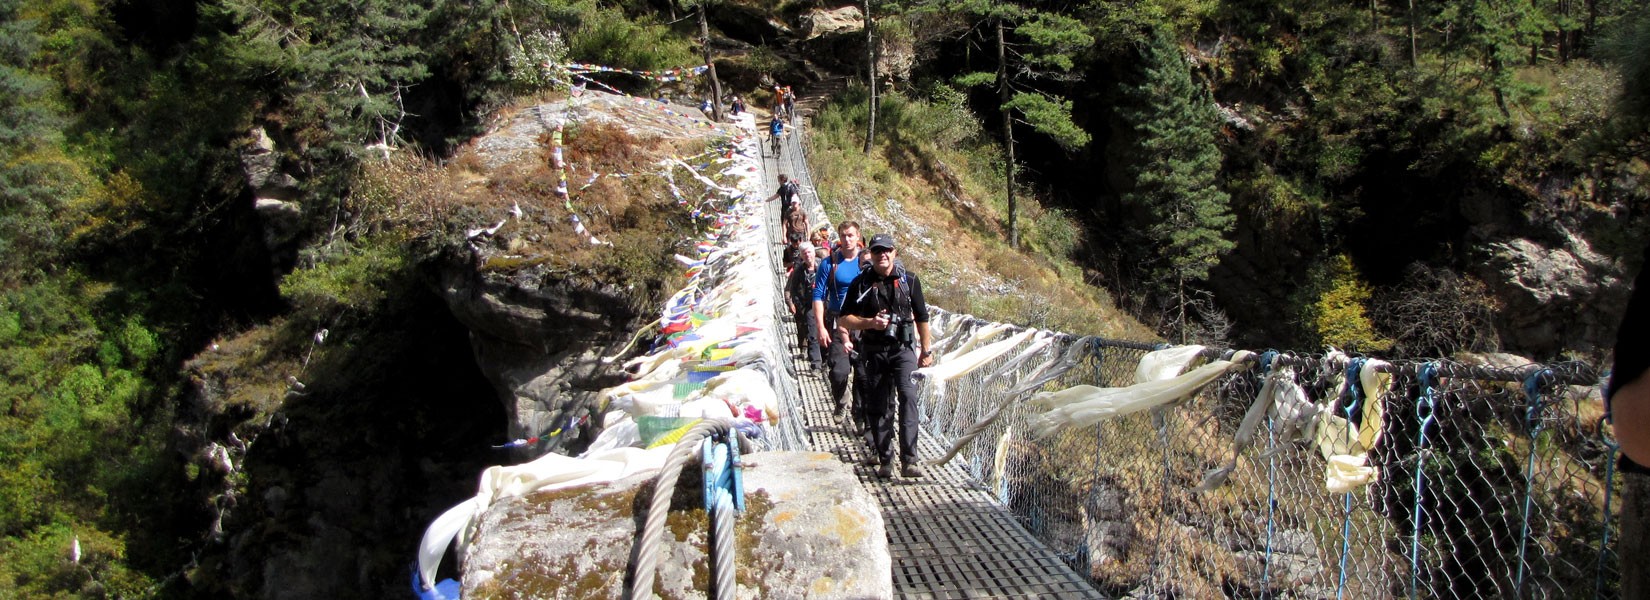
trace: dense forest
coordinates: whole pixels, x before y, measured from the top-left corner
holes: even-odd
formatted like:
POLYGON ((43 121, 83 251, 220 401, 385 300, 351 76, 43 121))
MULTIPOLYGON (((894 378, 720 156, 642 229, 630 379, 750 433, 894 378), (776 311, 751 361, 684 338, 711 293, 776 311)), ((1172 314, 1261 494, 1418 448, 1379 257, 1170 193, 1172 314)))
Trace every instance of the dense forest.
MULTIPOLYGON (((463 334, 419 288, 416 272, 442 229, 408 230, 364 166, 392 154, 440 159, 484 128, 486 115, 515 99, 567 84, 555 62, 572 60, 635 70, 697 65, 708 45, 729 92, 754 94, 774 76, 800 86, 843 75, 865 85, 864 33, 839 41, 848 52, 808 52, 802 35, 772 25, 830 5, 762 0, 200 1, 0 0, 0 401, 0 597, 110 597, 279 596, 270 583, 237 581, 232 550, 281 540, 239 540, 224 517, 248 471, 203 472, 224 439, 251 445, 224 422, 199 422, 202 379, 231 340, 334 384, 311 386, 310 397, 357 400, 309 412, 312 419, 366 424, 405 472, 460 490, 485 456, 465 454, 493 423, 435 428, 477 413, 417 400, 483 382, 468 368, 435 386, 400 378, 408 369, 468 362, 463 334), (708 16, 712 40, 702 45, 695 14, 708 16), (409 347, 458 347, 448 355, 416 355, 409 347), (433 459, 451 473, 418 466, 433 459)), ((1650 216, 1650 14, 1637 0, 1446 0, 1428 3, 1206 0, 1087 1, 865 0, 874 19, 875 89, 901 102, 951 103, 969 110, 979 141, 1003 148, 1003 163, 981 167, 1004 185, 1002 235, 1012 241, 1049 221, 1018 221, 1017 197, 1080 230, 1063 249, 1161 333, 1265 346, 1335 346, 1433 357, 1461 350, 1514 350, 1538 357, 1601 357, 1601 331, 1527 333, 1490 266, 1517 241, 1581 251, 1601 299, 1594 321, 1606 323, 1640 257, 1650 216)), ((430 507, 414 503, 339 540, 404 556, 430 507)), ((405 563, 370 557, 340 576, 368 596, 403 586, 405 563)), ((269 452, 352 454, 351 441, 307 439, 269 452)), ((635 94, 704 94, 645 80, 611 82, 635 94)), ((252 407, 237 415, 275 427, 287 419, 252 407)))

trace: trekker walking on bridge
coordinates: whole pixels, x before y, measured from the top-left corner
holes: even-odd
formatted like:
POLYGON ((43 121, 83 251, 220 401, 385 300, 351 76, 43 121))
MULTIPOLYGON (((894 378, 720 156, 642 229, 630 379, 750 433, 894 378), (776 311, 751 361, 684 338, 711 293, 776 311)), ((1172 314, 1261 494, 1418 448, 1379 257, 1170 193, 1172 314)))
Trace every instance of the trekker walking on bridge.
POLYGON ((777 176, 778 188, 775 193, 764 200, 764 202, 770 202, 777 198, 781 201, 781 208, 780 212, 782 223, 788 226, 788 218, 792 208, 799 194, 799 186, 795 181, 790 179, 787 174, 782 173, 777 176))
POLYGON ((817 261, 812 243, 799 243, 799 253, 793 265, 784 290, 788 307, 795 319, 800 348, 808 357, 810 369, 816 371, 820 369, 823 361, 816 322, 813 313, 813 293, 817 261))
POLYGON ((929 316, 919 278, 896 264, 896 251, 893 237, 887 234, 877 234, 870 241, 871 266, 848 286, 841 310, 840 323, 848 329, 861 331, 859 345, 867 416, 871 422, 873 450, 880 462, 878 478, 891 478, 896 391, 902 477, 921 477, 925 474, 917 463, 918 421, 917 391, 912 375, 917 368, 933 365, 929 316))
POLYGON ((785 129, 785 124, 778 114, 775 114, 769 124, 771 156, 779 157, 782 149, 782 139, 785 129))
MULTIPOLYGON (((828 376, 836 415, 840 418, 846 409, 845 398, 848 388, 854 339, 858 335, 840 327, 838 320, 848 287, 861 272, 861 246, 859 225, 853 221, 843 221, 837 228, 839 238, 837 250, 831 253, 826 262, 818 266, 813 295, 813 306, 820 347, 824 350, 829 371, 828 376)), ((855 416, 860 418, 861 402, 857 392, 855 402, 855 416)))

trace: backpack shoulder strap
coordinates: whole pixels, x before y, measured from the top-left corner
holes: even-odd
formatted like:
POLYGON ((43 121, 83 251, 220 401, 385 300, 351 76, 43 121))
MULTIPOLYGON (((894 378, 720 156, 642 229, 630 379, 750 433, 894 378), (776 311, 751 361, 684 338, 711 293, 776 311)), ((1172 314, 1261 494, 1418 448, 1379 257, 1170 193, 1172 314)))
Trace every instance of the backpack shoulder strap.
POLYGON ((831 253, 830 260, 830 265, 826 283, 828 291, 833 291, 837 283, 835 278, 835 274, 838 266, 845 258, 840 256, 840 251, 831 253))

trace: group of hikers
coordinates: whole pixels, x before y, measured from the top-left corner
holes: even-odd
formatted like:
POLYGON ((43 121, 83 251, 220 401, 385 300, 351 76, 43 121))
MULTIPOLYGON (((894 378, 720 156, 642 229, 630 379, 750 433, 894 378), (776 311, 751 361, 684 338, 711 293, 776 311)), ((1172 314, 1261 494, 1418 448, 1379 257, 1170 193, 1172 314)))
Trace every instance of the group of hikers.
POLYGON ((872 451, 866 465, 878 467, 878 478, 894 476, 896 420, 901 477, 913 478, 925 476, 917 458, 919 412, 914 370, 934 364, 928 311, 919 277, 902 267, 893 235, 881 232, 864 241, 859 224, 848 219, 836 225, 834 241, 829 226, 812 229, 801 203, 798 183, 784 174, 778 176, 779 188, 767 201, 780 200, 785 246, 784 261, 788 271, 783 293, 796 322, 799 345, 808 359, 811 374, 824 374, 829 382, 836 417, 861 435, 872 451))
MULTIPOLYGON (((771 154, 777 157, 780 152, 782 138, 787 128, 791 126, 795 117, 796 95, 791 86, 776 84, 773 88, 774 105, 767 127, 770 138, 771 154)), ((745 101, 740 95, 733 95, 729 103, 732 115, 737 116, 749 110, 745 101)), ((709 113, 709 99, 703 102, 705 111, 709 113)))

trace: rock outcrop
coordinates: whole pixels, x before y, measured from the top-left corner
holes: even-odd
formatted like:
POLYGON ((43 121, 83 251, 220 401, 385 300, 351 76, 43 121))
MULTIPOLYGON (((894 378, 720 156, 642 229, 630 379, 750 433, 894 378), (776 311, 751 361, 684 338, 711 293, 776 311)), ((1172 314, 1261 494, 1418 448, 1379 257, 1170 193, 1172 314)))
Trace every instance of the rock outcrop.
MULTIPOLYGON (((736 523, 736 598, 889 598, 893 593, 885 527, 877 502, 858 483, 850 468, 829 454, 808 452, 765 452, 745 456, 746 509, 736 523)), ((524 597, 568 599, 627 598, 633 548, 652 498, 653 472, 603 484, 535 493, 494 504, 482 517, 462 567, 465 597, 477 599, 524 597)), ((660 552, 655 591, 663 598, 704 598, 712 578, 708 521, 703 506, 697 467, 689 467, 678 481, 660 552)))
POLYGON ((508 439, 540 439, 519 452, 532 456, 590 439, 591 402, 596 392, 623 380, 621 375, 600 360, 603 355, 617 352, 626 342, 639 314, 628 290, 578 280, 560 280, 545 276, 534 280, 478 271, 466 264, 447 264, 436 275, 436 286, 456 318, 470 330, 470 338, 477 364, 494 386, 506 411, 508 439))
MULTIPOLYGON (((638 260, 669 262, 672 242, 648 233, 625 233, 632 220, 661 219, 645 216, 650 211, 681 212, 674 204, 618 197, 622 190, 597 187, 573 197, 592 228, 602 227, 602 237, 636 235, 635 243, 612 245, 573 231, 559 200, 548 193, 555 175, 520 175, 550 163, 550 140, 558 128, 565 128, 566 161, 575 176, 596 183, 590 175, 624 170, 647 174, 671 155, 656 148, 734 136, 732 128, 711 125, 697 109, 589 91, 572 98, 519 109, 502 117, 489 133, 473 142, 474 159, 491 190, 519 184, 545 197, 522 196, 506 211, 492 205, 466 225, 468 235, 451 240, 443 253, 449 258, 433 266, 429 282, 469 331, 476 361, 495 388, 506 413, 507 439, 538 440, 515 450, 519 459, 551 452, 578 453, 596 431, 602 417, 593 405, 597 391, 624 382, 624 373, 600 359, 619 353, 646 319, 641 315, 656 308, 662 283, 633 268, 621 272, 595 264, 624 264, 615 256, 636 255, 638 260), (625 164, 607 164, 570 146, 584 137, 602 138, 595 145, 611 149, 625 164), (526 184, 501 180, 528 177, 526 184)), ((498 201, 486 197, 477 204, 498 201)))
POLYGON ((298 239, 304 231, 304 213, 298 199, 298 181, 281 168, 282 160, 275 142, 261 126, 250 131, 246 144, 240 150, 243 176, 252 195, 255 209, 263 224, 263 243, 274 259, 273 267, 277 273, 284 273, 296 257, 298 239))
POLYGON ((1553 355, 1565 350, 1594 351, 1600 341, 1612 339, 1619 311, 1599 311, 1593 306, 1623 284, 1612 261, 1593 253, 1582 238, 1570 234, 1559 247, 1545 246, 1529 239, 1518 238, 1490 243, 1485 249, 1486 259, 1477 265, 1480 277, 1504 305, 1498 315, 1498 330, 1505 345, 1541 356, 1553 355))
POLYGON ((833 9, 815 9, 804 14, 801 20, 801 32, 805 39, 813 39, 824 35, 850 33, 863 31, 864 25, 864 18, 859 6, 846 6, 833 9))

